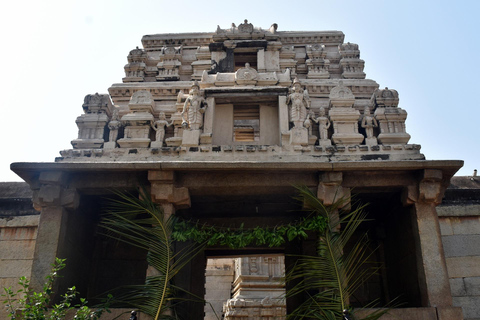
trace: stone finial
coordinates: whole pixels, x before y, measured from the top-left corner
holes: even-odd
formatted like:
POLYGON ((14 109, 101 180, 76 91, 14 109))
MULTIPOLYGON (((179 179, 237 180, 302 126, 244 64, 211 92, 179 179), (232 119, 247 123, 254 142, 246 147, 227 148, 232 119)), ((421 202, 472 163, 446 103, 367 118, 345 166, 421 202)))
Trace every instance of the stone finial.
POLYGON ((128 56, 127 57, 129 63, 138 62, 145 62, 147 58, 147 56, 144 50, 141 49, 140 50, 138 46, 136 48, 130 51, 128 56))
POLYGON ((378 89, 373 93, 372 98, 375 107, 398 107, 399 101, 399 96, 397 91, 389 88, 385 86, 385 89, 378 89))
POLYGON ((349 43, 344 43, 338 46, 341 57, 344 58, 356 59, 360 58, 360 53, 358 44, 356 44, 348 42, 349 43))
POLYGON ((332 88, 329 95, 330 103, 333 106, 342 106, 349 107, 353 106, 353 105, 355 101, 355 97, 352 92, 348 87, 344 86, 343 81, 339 81, 338 85, 336 87, 332 88))
POLYGON ((254 29, 253 24, 249 23, 247 19, 245 19, 243 23, 238 26, 238 31, 241 33, 252 33, 254 29))
POLYGON ((307 48, 307 54, 310 59, 322 59, 326 58, 326 55, 327 53, 325 49, 325 45, 318 44, 314 44, 312 45, 308 45, 307 48))
POLYGON ((108 94, 100 94, 96 93, 94 94, 90 94, 85 96, 84 101, 82 107, 85 113, 104 113, 110 116, 111 115, 113 106, 111 102, 110 98, 108 94))

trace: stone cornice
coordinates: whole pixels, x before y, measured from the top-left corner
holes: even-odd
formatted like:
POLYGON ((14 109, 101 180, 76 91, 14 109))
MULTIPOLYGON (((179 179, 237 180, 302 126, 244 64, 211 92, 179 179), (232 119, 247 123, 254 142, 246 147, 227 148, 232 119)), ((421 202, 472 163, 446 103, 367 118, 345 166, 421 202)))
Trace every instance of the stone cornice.
MULTIPOLYGON (((166 45, 181 46, 179 45, 190 46, 205 46, 214 41, 213 40, 214 32, 209 33, 172 33, 148 35, 142 36, 142 45, 146 51, 157 51, 166 45)), ((340 31, 281 31, 274 34, 279 37, 279 39, 283 45, 300 45, 320 43, 323 44, 337 45, 343 43, 344 39, 344 33, 340 31)))
POLYGON ((464 162, 461 160, 420 160, 398 161, 350 161, 328 162, 304 161, 300 162, 296 161, 184 161, 173 159, 162 161, 117 161, 97 163, 77 162, 78 163, 30 162, 17 162, 11 164, 11 170, 23 177, 43 171, 60 171, 81 172, 104 171, 124 171, 164 170, 187 171, 202 171, 206 170, 219 171, 242 171, 246 170, 285 171, 354 171, 358 170, 365 171, 376 171, 409 170, 437 169, 444 171, 446 175, 452 175, 462 167, 464 162))

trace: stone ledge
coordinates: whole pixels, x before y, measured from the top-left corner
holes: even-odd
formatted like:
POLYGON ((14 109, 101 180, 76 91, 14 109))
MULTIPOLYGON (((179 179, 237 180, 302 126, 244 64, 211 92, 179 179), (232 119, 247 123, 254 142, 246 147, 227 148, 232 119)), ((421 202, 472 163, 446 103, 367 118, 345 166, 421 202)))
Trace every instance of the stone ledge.
POLYGON ((0 228, 5 227, 37 227, 39 223, 40 215, 31 215, 29 216, 20 216, 5 218, 0 218, 0 228))
POLYGON ((480 216, 480 204, 472 204, 468 205, 441 205, 437 207, 437 212, 438 216, 443 217, 453 217, 476 216, 480 216))

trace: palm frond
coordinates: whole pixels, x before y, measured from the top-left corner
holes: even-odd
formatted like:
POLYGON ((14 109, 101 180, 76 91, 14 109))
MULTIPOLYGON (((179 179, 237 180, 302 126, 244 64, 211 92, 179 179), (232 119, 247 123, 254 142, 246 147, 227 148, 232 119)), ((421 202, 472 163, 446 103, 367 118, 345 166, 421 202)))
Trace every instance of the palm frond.
POLYGON ((110 201, 107 210, 100 223, 103 230, 103 234, 147 251, 147 263, 157 271, 157 275, 147 277, 144 285, 134 285, 122 287, 120 293, 114 296, 116 301, 134 307, 151 316, 154 320, 165 319, 176 319, 175 315, 169 311, 175 302, 175 288, 172 283, 173 279, 184 266, 204 248, 204 244, 194 243, 175 253, 171 235, 173 231, 173 218, 164 216, 163 211, 160 206, 151 201, 147 191, 142 189, 139 197, 126 193, 116 192, 117 198, 110 201))
MULTIPOLYGON (((327 207, 306 187, 300 187, 298 199, 302 201, 310 214, 323 216, 328 222, 329 229, 319 230, 318 235, 317 256, 299 256, 295 265, 286 273, 286 280, 296 284, 286 292, 287 297, 299 295, 306 295, 306 299, 287 319, 316 319, 333 320, 343 319, 343 311, 351 309, 349 305, 351 295, 370 277, 378 271, 379 265, 372 268, 365 267, 371 262, 374 251, 368 249, 369 242, 368 235, 364 234, 356 241, 349 252, 345 253, 346 246, 350 241, 361 223, 366 220, 365 206, 359 206, 355 209, 347 213, 339 211, 349 199, 341 199, 332 205, 327 207)), ((377 319, 387 311, 381 309, 363 319, 368 320, 377 319)))

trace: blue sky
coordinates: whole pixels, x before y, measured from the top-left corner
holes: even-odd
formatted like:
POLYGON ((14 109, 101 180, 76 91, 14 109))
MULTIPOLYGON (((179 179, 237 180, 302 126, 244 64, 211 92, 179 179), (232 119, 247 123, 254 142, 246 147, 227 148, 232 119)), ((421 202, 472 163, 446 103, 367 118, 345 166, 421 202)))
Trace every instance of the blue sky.
POLYGON ((479 144, 480 108, 477 98, 480 72, 480 63, 476 60, 480 52, 480 18, 480 1, 238 1, 90 1, 9 1, 9 8, 0 12, 1 70, 1 138, 0 181, 21 181, 9 168, 11 162, 52 162, 60 150, 71 148, 70 141, 77 137, 76 117, 82 113, 81 105, 86 94, 98 92, 105 93, 111 84, 121 82, 128 52, 136 46, 140 46, 143 34, 193 32, 213 32, 219 24, 223 29, 247 19, 256 26, 266 28, 277 22, 279 31, 301 31, 338 30, 345 32, 345 41, 359 44, 367 78, 377 81, 382 88, 386 86, 398 90, 400 97, 400 107, 408 112, 407 131, 412 137, 409 143, 422 144, 422 151, 428 160, 465 160, 465 165, 457 175, 471 175, 475 168, 479 169, 480 148, 479 144))

